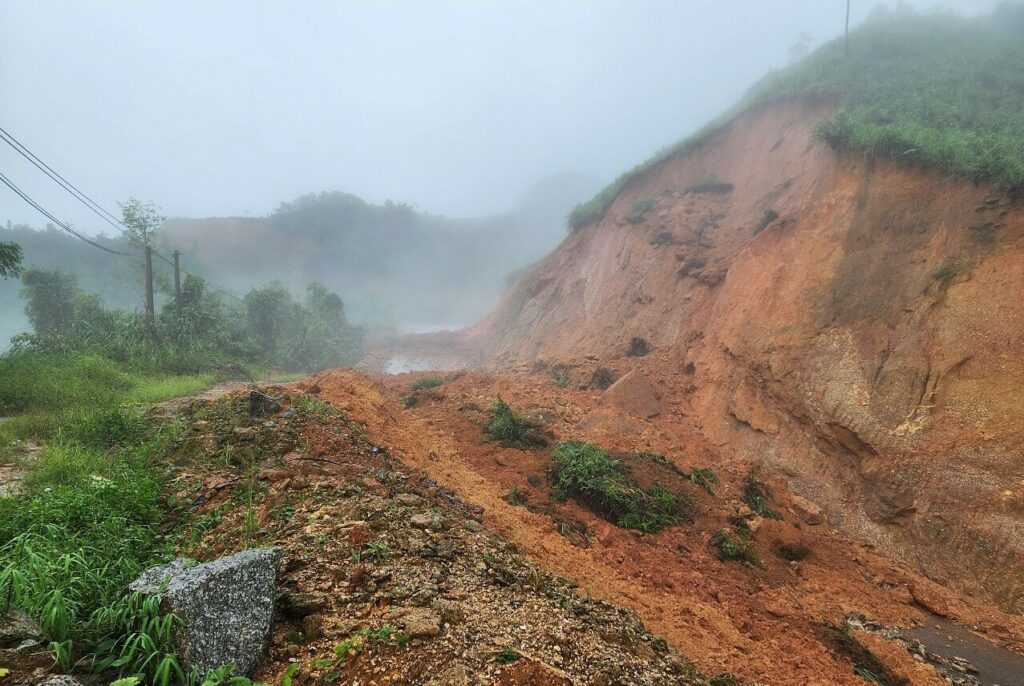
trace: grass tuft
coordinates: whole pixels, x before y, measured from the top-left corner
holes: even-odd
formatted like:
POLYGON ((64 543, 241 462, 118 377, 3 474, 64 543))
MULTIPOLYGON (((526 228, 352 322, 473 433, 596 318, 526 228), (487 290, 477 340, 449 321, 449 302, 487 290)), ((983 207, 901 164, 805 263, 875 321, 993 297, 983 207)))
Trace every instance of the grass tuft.
POLYGON ((484 432, 491 438, 506 446, 528 447, 543 445, 547 442, 539 435, 536 424, 517 412, 509 405, 499 397, 491 406, 491 417, 484 427, 484 432))
POLYGON ((611 458, 606 451, 593 444, 580 441, 570 441, 558 445, 552 454, 555 464, 555 487, 565 496, 573 497, 602 517, 624 528, 630 528, 653 533, 679 522, 682 514, 677 497, 657 483, 646 491, 632 483, 621 469, 618 461, 611 458))

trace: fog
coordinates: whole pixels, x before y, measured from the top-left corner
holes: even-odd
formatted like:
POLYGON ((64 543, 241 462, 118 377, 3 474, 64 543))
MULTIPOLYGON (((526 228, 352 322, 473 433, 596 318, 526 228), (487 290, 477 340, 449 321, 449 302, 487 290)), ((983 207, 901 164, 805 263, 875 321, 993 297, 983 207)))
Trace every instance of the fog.
MULTIPOLYGON (((106 207, 130 195, 156 201, 168 216, 262 216, 282 202, 315 190, 345 190, 374 203, 390 199, 450 217, 485 215, 508 210, 523 191, 549 174, 574 171, 604 182, 732 105, 757 76, 787 63, 790 49, 806 31, 816 44, 842 33, 845 8, 843 0, 729 0, 403 1, 374 2, 130 1, 5 0, 0 7, 0 125, 106 207)), ((0 169, 54 214, 90 234, 104 225, 6 147, 0 153, 0 169)), ((6 189, 0 190, 0 219, 42 225, 45 221, 6 189)), ((917 1, 916 8, 949 7, 968 14, 992 9, 995 0, 917 1)), ((852 1, 851 24, 861 21, 877 3, 852 1)))

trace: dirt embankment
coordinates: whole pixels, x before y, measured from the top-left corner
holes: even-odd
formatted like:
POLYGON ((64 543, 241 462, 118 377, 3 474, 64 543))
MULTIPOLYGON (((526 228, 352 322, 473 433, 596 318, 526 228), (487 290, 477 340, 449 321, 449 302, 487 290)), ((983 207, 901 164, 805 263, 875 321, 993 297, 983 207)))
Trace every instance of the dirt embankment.
POLYGON ((1024 555, 1024 361, 1024 205, 981 185, 858 158, 840 158, 812 140, 813 126, 830 112, 829 104, 797 101, 765 106, 740 116, 696 149, 647 173, 628 187, 599 224, 579 229, 512 290, 488 319, 465 334, 467 345, 488 350, 494 370, 549 368, 586 384, 597 366, 621 375, 635 368, 648 377, 663 400, 663 411, 644 424, 684 440, 693 435, 728 459, 759 462, 800 495, 823 507, 833 524, 941 582, 1020 612, 1024 595, 1020 570, 1024 555), (640 358, 626 355, 632 338, 642 338, 655 353, 640 358), (653 205, 638 222, 626 220, 640 200, 653 205), (733 187, 708 191, 693 187, 712 177, 733 187))

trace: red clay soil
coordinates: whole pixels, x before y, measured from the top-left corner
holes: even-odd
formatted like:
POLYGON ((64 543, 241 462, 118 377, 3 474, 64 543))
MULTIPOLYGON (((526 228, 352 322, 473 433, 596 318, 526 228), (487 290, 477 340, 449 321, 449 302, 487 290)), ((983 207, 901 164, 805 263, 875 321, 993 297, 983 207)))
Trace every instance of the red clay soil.
MULTIPOLYGON (((768 477, 782 521, 765 521, 753 516, 741 501, 745 476, 762 455, 738 455, 726 445, 715 445, 689 423, 687 402, 666 400, 664 412, 678 416, 668 423, 646 420, 603 402, 600 391, 557 387, 548 371, 514 373, 499 378, 470 372, 422 394, 412 408, 402 406, 412 375, 373 378, 348 370, 329 373, 318 381, 320 395, 357 421, 366 423, 370 438, 484 512, 484 523, 517 545, 534 563, 575 580, 592 595, 635 609, 648 626, 708 673, 731 672, 746 680, 767 684, 864 684, 848 663, 819 638, 823 622, 841 624, 848 613, 859 613, 887 625, 910 626, 924 621, 935 611, 971 627, 990 640, 1015 648, 1024 645, 1024 623, 987 604, 944 588, 824 523, 813 504, 790 494, 784 482, 768 477), (693 519, 652 535, 619 528, 571 501, 553 501, 546 479, 550 465, 549 449, 504 448, 485 439, 481 429, 491 403, 498 395, 542 424, 552 441, 587 438, 613 451, 660 453, 681 469, 712 467, 720 479, 713 496, 692 485, 688 493, 696 505, 693 519), (710 539, 739 513, 752 519, 761 567, 720 561, 710 539), (807 557, 792 563, 778 552, 782 545, 808 549, 807 557), (505 501, 514 487, 526 496, 529 509, 505 501)), ((943 684, 934 671, 887 643, 875 654, 914 684, 943 684)))
MULTIPOLYGON (((488 319, 465 333, 456 349, 484 351, 485 369, 503 372, 545 369, 584 385, 600 367, 621 376, 636 368, 652 383, 663 407, 652 423, 676 453, 694 445, 713 445, 734 461, 755 457, 792 491, 822 507, 831 524, 943 584, 989 599, 1011 613, 1024 609, 1024 387, 1024 203, 982 185, 871 160, 839 157, 813 140, 814 125, 833 111, 828 103, 799 100, 766 105, 741 115, 693 151, 665 162, 629 184, 600 223, 578 229, 510 291, 488 319), (700 192, 690 188, 710 175, 735 186, 729 193, 700 192), (640 223, 626 221, 632 204, 647 198, 655 204, 640 223), (642 338, 654 352, 644 357, 628 357, 632 338, 642 338), (764 223, 769 208, 779 217, 764 223)), ((587 422, 629 436, 631 422, 612 412, 597 412, 587 422)))

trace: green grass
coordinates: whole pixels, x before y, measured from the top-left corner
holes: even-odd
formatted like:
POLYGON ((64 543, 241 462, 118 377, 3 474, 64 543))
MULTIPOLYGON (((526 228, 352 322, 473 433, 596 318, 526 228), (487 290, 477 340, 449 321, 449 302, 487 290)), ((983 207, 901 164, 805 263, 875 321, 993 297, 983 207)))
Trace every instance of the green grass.
POLYGON ((778 212, 772 208, 767 208, 762 214, 755 225, 752 231, 753 235, 757 235, 778 218, 779 216, 778 212))
POLYGON ((632 204, 625 216, 625 220, 631 224, 638 224, 643 222, 646 216, 655 206, 655 199, 646 197, 637 200, 632 204))
POLYGON ((805 59, 788 68, 770 74, 752 87, 739 103, 692 136, 661 151, 612 182, 589 201, 576 207, 567 221, 572 230, 600 221, 621 192, 650 170, 669 159, 696 149, 727 125, 736 115, 762 104, 798 97, 832 100, 840 107, 836 115, 818 126, 817 138, 839 152, 867 153, 908 165, 933 169, 974 180, 990 182, 1014 194, 1024 192, 1024 40, 1024 8, 1007 6, 991 16, 963 18, 947 13, 916 15, 904 12, 878 18, 851 31, 848 52, 842 38, 827 43, 805 59))
MULTIPOLYGON (((126 397, 126 401, 144 404, 152 404, 162 402, 170 399, 197 394, 213 386, 216 380, 214 374, 203 374, 176 376, 144 377, 138 378, 126 397)), ((303 379, 304 375, 296 375, 303 379)))
POLYGON ((438 387, 445 383, 445 378, 433 375, 419 377, 409 384, 410 391, 414 393, 420 391, 433 389, 438 387))
POLYGON ((718 481, 718 477, 711 468, 691 467, 689 478, 692 482, 706 491, 709 495, 714 495, 714 487, 718 481))
POLYGON ((151 564, 167 558, 169 551, 159 531, 163 518, 159 477, 153 465, 154 456, 168 450, 176 434, 167 427, 116 453, 70 441, 51 444, 40 453, 24 480, 24 491, 17 496, 0 498, 0 613, 16 607, 38 619, 60 667, 102 671, 118 676, 144 673, 147 683, 163 685, 185 681, 170 647, 170 634, 174 619, 159 614, 156 600, 125 594, 125 587, 151 564))
POLYGON ((563 495, 573 497, 604 518, 622 527, 649 532, 655 532, 679 522, 682 514, 679 502, 673 494, 657 484, 645 490, 632 483, 622 470, 618 461, 610 457, 606 451, 593 444, 580 441, 570 441, 558 445, 552 454, 555 465, 555 486, 563 495))
POLYGON ((720 529, 712 536, 712 545, 717 548, 719 557, 722 561, 731 562, 739 562, 748 566, 761 566, 761 561, 755 550, 752 542, 732 535, 725 529, 720 529))
POLYGON ((782 515, 772 508, 773 495, 770 487, 760 479, 760 470, 756 468, 750 471, 745 479, 743 495, 744 502, 758 515, 769 519, 782 519, 782 515))
POLYGON ((516 411, 499 397, 492 405, 490 411, 491 416, 489 420, 484 426, 484 432, 492 439, 506 446, 528 447, 544 444, 544 440, 537 432, 537 426, 523 415, 516 411))

